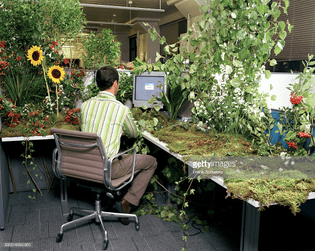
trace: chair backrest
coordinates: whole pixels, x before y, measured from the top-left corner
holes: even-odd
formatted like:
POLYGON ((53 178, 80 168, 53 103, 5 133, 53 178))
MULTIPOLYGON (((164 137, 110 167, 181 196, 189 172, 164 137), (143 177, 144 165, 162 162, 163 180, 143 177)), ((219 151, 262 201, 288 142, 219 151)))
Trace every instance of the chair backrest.
POLYGON ((57 150, 58 148, 58 160, 55 175, 57 171, 57 176, 66 177, 70 177, 104 184, 104 168, 107 172, 107 158, 100 137, 95 133, 89 133, 78 131, 74 131, 55 128, 51 128, 51 132, 54 134, 57 150))
POLYGON ((133 179, 134 175, 135 157, 135 149, 129 149, 134 151, 133 169, 132 173, 115 179, 111 179, 112 164, 113 158, 109 159, 107 157, 100 136, 95 133, 91 133, 55 128, 50 129, 54 136, 56 144, 56 148, 53 154, 53 171, 58 178, 64 178, 69 177, 104 184, 107 189, 110 190, 117 191, 129 184, 133 179))

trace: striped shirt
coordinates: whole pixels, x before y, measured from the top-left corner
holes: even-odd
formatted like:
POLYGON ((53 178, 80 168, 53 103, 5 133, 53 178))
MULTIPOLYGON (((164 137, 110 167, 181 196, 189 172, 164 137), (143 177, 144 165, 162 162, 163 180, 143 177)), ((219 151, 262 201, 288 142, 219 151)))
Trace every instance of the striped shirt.
POLYGON ((118 153, 120 146, 120 138, 123 133, 127 136, 133 138, 137 137, 140 134, 133 120, 132 115, 128 107, 124 106, 121 102, 117 101, 114 95, 106 91, 100 91, 98 95, 88 100, 82 104, 81 109, 81 131, 88 132, 97 133, 101 138, 108 158, 112 157, 118 153))

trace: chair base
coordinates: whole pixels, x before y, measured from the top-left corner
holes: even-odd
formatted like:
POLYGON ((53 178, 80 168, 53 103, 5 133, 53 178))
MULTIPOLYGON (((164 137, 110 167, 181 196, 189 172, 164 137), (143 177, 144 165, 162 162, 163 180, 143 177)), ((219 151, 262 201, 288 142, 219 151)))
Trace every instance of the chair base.
POLYGON ((88 210, 77 208, 71 208, 71 209, 67 218, 68 222, 62 225, 59 233, 56 238, 56 242, 58 243, 62 242, 64 229, 67 228, 72 227, 78 224, 94 219, 96 223, 100 223, 101 226, 104 232, 104 235, 103 250, 106 250, 108 246, 108 239, 107 232, 104 225, 102 218, 104 217, 127 218, 131 218, 135 220, 135 227, 136 231, 139 231, 140 227, 138 218, 135 214, 117 213, 116 213, 101 211, 100 204, 100 196, 101 195, 97 194, 97 198, 95 202, 95 210, 88 210), (84 217, 77 219, 72 221, 73 217, 74 214, 85 215, 84 217))

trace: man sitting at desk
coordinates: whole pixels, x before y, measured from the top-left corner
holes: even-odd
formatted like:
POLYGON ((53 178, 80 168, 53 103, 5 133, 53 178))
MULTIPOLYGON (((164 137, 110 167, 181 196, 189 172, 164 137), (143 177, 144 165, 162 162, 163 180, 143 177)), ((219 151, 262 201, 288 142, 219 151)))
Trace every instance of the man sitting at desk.
MULTIPOLYGON (((129 137, 134 138, 138 136, 139 132, 133 120, 130 110, 115 98, 117 94, 119 86, 119 74, 115 68, 108 66, 104 66, 99 69, 96 74, 96 83, 100 90, 97 96, 90 99, 83 103, 81 109, 81 130, 85 132, 90 132, 100 134, 108 159, 118 153, 120 146, 120 141, 122 133, 129 137)), ((138 173, 134 179, 130 188, 121 201, 115 203, 117 211, 125 213, 130 213, 132 205, 138 206, 140 200, 145 191, 150 180, 157 166, 156 158, 148 155, 136 154, 135 173, 138 173)), ((132 154, 126 154, 120 159, 116 158, 113 162, 112 171, 112 178, 118 178, 132 172, 132 154)), ((129 219, 122 219, 123 224, 129 224, 129 219)))

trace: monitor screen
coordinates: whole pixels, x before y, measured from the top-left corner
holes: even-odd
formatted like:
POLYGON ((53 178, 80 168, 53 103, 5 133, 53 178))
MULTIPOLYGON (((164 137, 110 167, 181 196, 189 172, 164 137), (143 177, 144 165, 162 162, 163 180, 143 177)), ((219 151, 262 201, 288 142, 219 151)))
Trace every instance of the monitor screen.
MULTIPOLYGON (((166 94, 165 77, 165 73, 163 72, 145 72, 140 75, 134 75, 134 79, 133 86, 134 84, 133 93, 133 101, 134 107, 141 107, 145 104, 148 108, 152 108, 152 104, 148 104, 149 99, 151 99, 155 94, 157 97, 161 97, 160 93, 163 92, 166 94)), ((160 105, 162 109, 164 107, 163 106, 162 102, 155 100, 154 104, 160 105)))

